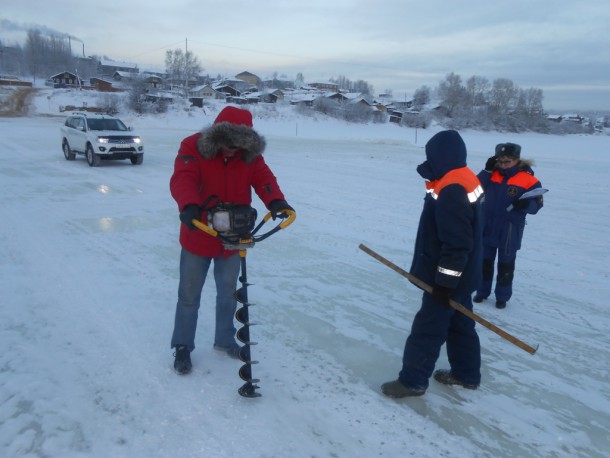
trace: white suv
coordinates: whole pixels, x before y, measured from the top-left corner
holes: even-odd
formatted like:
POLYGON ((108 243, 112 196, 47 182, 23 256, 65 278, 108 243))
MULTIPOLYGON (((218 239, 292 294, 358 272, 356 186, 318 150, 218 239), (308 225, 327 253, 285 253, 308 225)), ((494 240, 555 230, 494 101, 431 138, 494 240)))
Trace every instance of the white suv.
POLYGON ((130 159, 132 164, 143 164, 144 146, 141 138, 132 133, 132 129, 127 127, 121 120, 113 116, 78 112, 69 116, 61 128, 62 147, 66 160, 74 160, 77 154, 85 154, 89 166, 98 166, 102 160, 130 159))

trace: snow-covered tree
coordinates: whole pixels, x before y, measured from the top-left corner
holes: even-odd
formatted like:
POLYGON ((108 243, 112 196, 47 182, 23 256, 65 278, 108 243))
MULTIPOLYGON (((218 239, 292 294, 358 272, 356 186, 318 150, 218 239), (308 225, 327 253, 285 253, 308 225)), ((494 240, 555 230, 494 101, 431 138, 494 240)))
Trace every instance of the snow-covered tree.
POLYGON ((203 70, 197 57, 190 51, 183 52, 180 48, 175 50, 167 50, 165 60, 166 72, 170 81, 184 88, 185 98, 188 94, 188 83, 198 77, 203 70))
POLYGON ((421 110, 424 106, 430 102, 431 92, 430 87, 424 85, 417 89, 416 89, 413 95, 413 107, 417 110, 421 110))
POLYGON ((446 76, 445 80, 440 83, 437 90, 438 95, 442 105, 445 108, 447 116, 451 117, 455 116, 457 111, 460 106, 464 106, 466 90, 462 83, 461 77, 452 72, 446 76))
POLYGON ((470 77, 466 82, 467 102, 473 112, 475 107, 481 107, 487 105, 487 98, 490 87, 490 83, 488 79, 484 77, 475 75, 470 77))

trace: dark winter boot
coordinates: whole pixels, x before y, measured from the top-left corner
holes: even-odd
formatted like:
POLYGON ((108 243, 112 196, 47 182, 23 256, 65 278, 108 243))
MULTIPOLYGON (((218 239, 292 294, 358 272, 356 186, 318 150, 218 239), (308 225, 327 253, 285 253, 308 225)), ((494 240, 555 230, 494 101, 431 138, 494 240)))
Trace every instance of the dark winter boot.
POLYGON ((468 389, 474 390, 478 388, 478 385, 468 384, 464 383, 457 379, 450 370, 441 369, 434 372, 433 376, 436 381, 443 384, 448 385, 458 385, 468 389))
POLYGON ((387 396, 393 398, 398 398, 418 396, 424 395, 427 389, 417 388, 410 388, 402 384, 399 380, 395 380, 390 382, 384 383, 381 387, 382 392, 387 396))
POLYGON ((497 299, 495 306, 496 304, 496 308, 500 309, 504 309, 505 308, 507 303, 506 301, 498 300, 497 299))
POLYGON ((478 294, 474 296, 473 301, 475 303, 480 303, 484 301, 484 300, 488 298, 482 295, 478 295, 478 294))
POLYGON ((174 364, 174 368, 177 374, 184 375, 190 373, 192 368, 192 365, 190 357, 190 350, 185 346, 177 346, 174 354, 175 358, 174 364))

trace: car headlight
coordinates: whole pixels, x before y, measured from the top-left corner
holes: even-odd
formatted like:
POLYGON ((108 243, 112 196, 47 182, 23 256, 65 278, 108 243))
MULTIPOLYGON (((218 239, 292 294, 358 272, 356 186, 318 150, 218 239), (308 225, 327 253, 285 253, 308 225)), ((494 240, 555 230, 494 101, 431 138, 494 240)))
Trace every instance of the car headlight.
POLYGON ((134 137, 133 140, 134 143, 139 144, 141 143, 141 141, 140 137, 134 137))
POLYGON ((98 143, 100 143, 104 144, 109 143, 109 139, 107 138, 102 137, 98 137, 97 140, 98 143))

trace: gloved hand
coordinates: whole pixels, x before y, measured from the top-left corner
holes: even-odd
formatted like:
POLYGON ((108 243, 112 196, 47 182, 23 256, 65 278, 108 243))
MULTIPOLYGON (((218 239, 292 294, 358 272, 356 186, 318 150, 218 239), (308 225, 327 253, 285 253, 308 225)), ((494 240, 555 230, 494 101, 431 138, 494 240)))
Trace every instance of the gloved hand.
POLYGON ((513 209, 518 210, 522 210, 526 209, 529 205, 529 200, 527 199, 523 199, 521 200, 517 200, 511 205, 513 205, 513 209))
POLYGON ((283 218, 287 218, 289 215, 284 211, 289 210, 294 212, 294 209, 284 200, 278 199, 274 199, 276 200, 271 201, 269 205, 269 210, 271 213, 273 221, 278 217, 283 218))
POLYGON ((195 225, 193 224, 192 220, 195 219, 201 222, 202 213, 201 209, 198 205, 194 204, 187 204, 180 213, 179 217, 181 221, 188 229, 193 230, 197 229, 195 225))
POLYGON ((439 285, 433 285, 433 289, 431 294, 434 301, 448 308, 452 308, 449 304, 450 296, 454 289, 449 288, 439 285))
POLYGON ((485 165, 485 170, 489 172, 492 172, 495 167, 497 159, 497 157, 496 156, 492 156, 488 158, 485 165))

